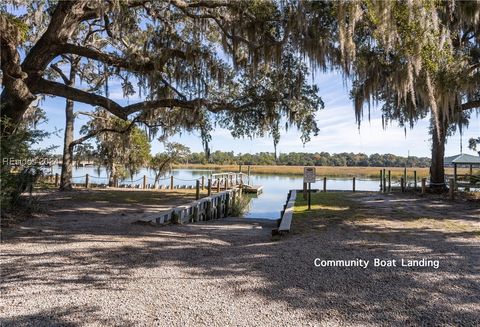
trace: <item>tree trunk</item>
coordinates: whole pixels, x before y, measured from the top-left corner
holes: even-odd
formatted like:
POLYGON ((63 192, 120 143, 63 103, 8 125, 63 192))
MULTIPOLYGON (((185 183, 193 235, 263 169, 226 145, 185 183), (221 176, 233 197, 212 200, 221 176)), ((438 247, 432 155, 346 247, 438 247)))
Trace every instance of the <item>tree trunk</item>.
MULTIPOLYGON (((73 158, 73 150, 74 146, 72 143, 74 140, 74 101, 67 99, 66 101, 65 114, 66 120, 64 138, 64 143, 62 163, 61 179, 60 186, 60 190, 72 190, 72 184, 73 158)), ((64 81, 69 87, 74 86, 76 77, 77 67, 79 60, 75 59, 70 61, 70 73, 68 79, 64 75, 64 81)))
POLYGON ((444 157, 445 151, 446 133, 447 127, 445 123, 440 124, 441 131, 437 127, 433 122, 432 135, 432 153, 430 171, 430 189, 435 192, 443 192, 447 189, 446 187, 445 180, 444 157))
POLYGON ((110 173, 109 177, 109 181, 108 183, 109 187, 113 187, 115 186, 114 183, 116 175, 116 169, 115 165, 112 160, 112 162, 109 163, 109 165, 108 169, 110 173))
POLYGON ((73 110, 74 106, 74 102, 70 100, 66 100, 66 107, 65 111, 66 115, 66 121, 64 137, 64 144, 61 175, 60 190, 72 190, 72 183, 71 185, 73 166, 73 148, 72 144, 74 136, 74 114, 73 110))

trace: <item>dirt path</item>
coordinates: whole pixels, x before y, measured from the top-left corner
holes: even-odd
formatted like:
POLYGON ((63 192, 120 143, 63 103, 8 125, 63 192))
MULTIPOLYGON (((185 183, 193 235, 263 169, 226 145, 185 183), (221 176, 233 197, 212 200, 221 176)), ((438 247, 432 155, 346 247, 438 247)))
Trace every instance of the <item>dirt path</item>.
MULTIPOLYGON (((11 232, 1 245, 2 276, 0 306, 1 326, 359 326, 451 325, 474 326, 480 324, 480 237, 470 225, 462 231, 444 227, 426 228, 407 225, 415 221, 401 214, 400 203, 409 204, 412 199, 354 195, 354 200, 364 203, 369 199, 372 210, 379 218, 372 220, 326 223, 322 229, 303 235, 292 235, 273 243, 269 235, 274 223, 256 222, 233 218, 180 226, 150 227, 130 223, 145 214, 145 208, 131 205, 129 215, 123 216, 117 210, 107 214, 66 211, 60 206, 53 207, 49 217, 33 219, 23 223, 19 232, 11 232), (314 258, 333 259, 419 259, 424 257, 440 261, 439 268, 426 267, 408 268, 314 267, 314 258)), ((468 224, 477 224, 480 217, 477 211, 463 209, 454 218, 468 224)))

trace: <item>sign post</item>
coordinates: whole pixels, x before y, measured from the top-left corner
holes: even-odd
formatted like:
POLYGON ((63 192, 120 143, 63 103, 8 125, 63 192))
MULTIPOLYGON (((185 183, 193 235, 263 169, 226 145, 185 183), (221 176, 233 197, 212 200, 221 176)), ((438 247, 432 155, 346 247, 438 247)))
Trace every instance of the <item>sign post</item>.
POLYGON ((316 171, 315 167, 304 167, 304 178, 303 182, 306 183, 308 183, 308 210, 311 210, 311 183, 315 183, 316 181, 316 171))

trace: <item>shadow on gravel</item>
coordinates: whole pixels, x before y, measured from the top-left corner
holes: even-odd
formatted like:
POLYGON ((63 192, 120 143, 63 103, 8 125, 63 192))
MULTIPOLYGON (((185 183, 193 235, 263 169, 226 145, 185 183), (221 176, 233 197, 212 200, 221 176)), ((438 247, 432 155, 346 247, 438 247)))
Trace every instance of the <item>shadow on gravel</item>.
MULTIPOLYGON (((470 231, 457 232, 418 228, 389 227, 346 220, 325 220, 317 230, 301 235, 291 235, 278 242, 271 242, 269 233, 274 223, 250 223, 227 219, 191 225, 158 228, 146 226, 113 226, 108 230, 69 230, 61 229, 20 238, 14 241, 41 244, 42 250, 3 254, 7 261, 2 274, 3 293, 7 294, 10 287, 20 287, 24 284, 48 284, 60 292, 65 285, 109 289, 114 279, 117 291, 135 269, 168 266, 196 268, 188 278, 196 279, 215 278, 234 279, 228 284, 239 298, 251 293, 262 296, 265 300, 283 302, 291 308, 302 310, 312 320, 320 322, 325 319, 339 317, 341 322, 353 325, 457 325, 472 326, 480 324, 480 244, 478 232, 470 231), (373 260, 377 259, 425 259, 439 260, 440 268, 426 267, 350 267, 314 267, 315 258, 330 260, 353 259, 373 260), (243 276, 250 276, 267 281, 266 285, 256 286, 243 276), (239 223, 250 227, 238 228, 239 223), (88 245, 95 242, 102 242, 94 246, 88 245), (129 245, 123 245, 126 240, 130 241, 129 245)), ((399 222, 392 215, 379 208, 374 217, 386 221, 399 222)), ((18 317, 27 321, 29 317, 18 317)))
POLYGON ((134 324, 122 318, 115 318, 114 321, 106 319, 98 314, 99 307, 89 306, 71 306, 67 308, 63 307, 54 308, 51 310, 41 311, 37 313, 26 315, 19 315, 13 318, 0 318, 0 326, 5 327, 25 327, 29 326, 36 327, 72 327, 83 326, 92 324, 98 326, 112 325, 123 326, 130 326, 134 324), (73 322, 72 320, 75 320, 79 322, 73 322))

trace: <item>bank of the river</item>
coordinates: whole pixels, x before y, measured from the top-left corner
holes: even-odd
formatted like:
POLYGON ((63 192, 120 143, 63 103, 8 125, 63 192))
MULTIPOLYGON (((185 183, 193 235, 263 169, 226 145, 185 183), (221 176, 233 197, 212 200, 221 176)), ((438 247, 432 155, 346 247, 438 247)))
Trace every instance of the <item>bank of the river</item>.
MULTIPOLYGON (((404 173, 404 167, 349 167, 327 166, 316 166, 317 176, 342 177, 362 177, 377 178, 381 169, 390 170, 393 178, 400 178, 404 173)), ((251 165, 250 172, 256 174, 270 174, 293 175, 303 175, 304 166, 291 166, 269 165, 251 165)), ((191 164, 182 164, 175 167, 177 168, 227 171, 239 171, 239 165, 191 164)), ((408 177, 413 177, 415 170, 417 173, 417 178, 429 177, 429 168, 420 168, 410 167, 406 169, 408 177)), ((459 174, 468 173, 468 169, 458 169, 459 174)), ((446 168, 446 174, 453 174, 453 168, 446 168)), ((247 166, 243 164, 242 169, 243 172, 247 172, 247 166)))

